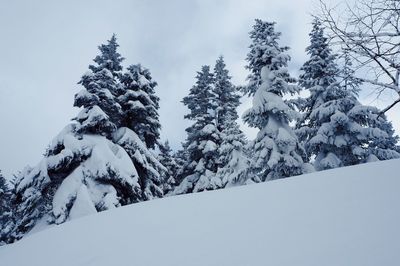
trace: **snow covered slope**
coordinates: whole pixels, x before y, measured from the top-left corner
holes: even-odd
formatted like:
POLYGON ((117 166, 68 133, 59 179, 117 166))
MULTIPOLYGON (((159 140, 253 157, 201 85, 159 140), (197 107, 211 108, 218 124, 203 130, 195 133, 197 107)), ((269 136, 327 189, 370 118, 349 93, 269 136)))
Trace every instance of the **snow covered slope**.
POLYGON ((173 266, 186 265, 212 266, 285 265, 307 266, 348 265, 355 266, 400 265, 400 159, 332 170, 265 183, 223 190, 174 197, 137 204, 85 217, 30 235, 16 244, 0 247, 0 266, 81 266, 169 265, 173 266))

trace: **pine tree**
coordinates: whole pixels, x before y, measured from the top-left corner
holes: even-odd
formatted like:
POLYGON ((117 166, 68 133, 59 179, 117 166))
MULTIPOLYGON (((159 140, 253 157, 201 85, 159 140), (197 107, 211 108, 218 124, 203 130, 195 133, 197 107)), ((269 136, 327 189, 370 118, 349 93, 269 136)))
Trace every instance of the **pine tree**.
MULTIPOLYGON (((96 66, 90 66, 91 74, 84 75, 80 83, 86 88, 75 97, 75 105, 85 107, 74 122, 65 127, 49 146, 43 158, 36 167, 26 167, 18 176, 15 181, 15 196, 14 200, 16 207, 15 216, 16 223, 13 233, 13 237, 20 238, 27 232, 32 229, 39 220, 59 224, 71 219, 92 213, 109 209, 143 200, 143 194, 137 169, 131 159, 132 150, 126 150, 120 145, 113 143, 114 138, 122 136, 115 131, 121 116, 120 108, 115 99, 116 91, 122 88, 118 85, 121 57, 116 51, 117 44, 114 36, 107 44, 99 47, 101 54, 95 58, 96 66)), ((138 157, 142 154, 138 149, 138 157)))
POLYGON ((168 170, 165 173, 164 180, 163 189, 165 196, 168 192, 172 191, 176 184, 176 179, 179 168, 174 155, 168 141, 167 140, 164 144, 160 144, 159 146, 160 152, 158 156, 158 159, 163 166, 168 170))
POLYGON ((158 113, 159 105, 159 99, 155 94, 155 88, 157 84, 152 78, 150 71, 139 64, 129 66, 127 70, 121 77, 122 87, 118 100, 122 108, 122 126, 115 135, 114 142, 123 147, 128 153, 137 171, 142 192, 142 199, 147 200, 164 196, 162 187, 165 182, 165 178, 167 169, 160 163, 155 155, 150 149, 154 148, 158 143, 160 126, 158 113))
POLYGON ((247 144, 246 138, 233 117, 225 121, 223 131, 221 132, 222 142, 219 148, 220 160, 220 166, 217 172, 217 178, 221 180, 223 187, 228 187, 237 185, 241 185, 252 182, 249 175, 250 161, 245 152, 245 148, 247 144))
POLYGON ((97 64, 88 66, 93 73, 97 73, 102 71, 106 68, 111 73, 114 78, 119 77, 122 70, 121 64, 124 59, 117 51, 119 44, 117 43, 117 39, 114 33, 111 38, 107 42, 107 44, 103 44, 98 47, 100 51, 100 55, 97 55, 93 61, 97 64))
POLYGON ((159 105, 159 99, 155 94, 155 88, 157 84, 152 78, 150 71, 139 64, 129 66, 126 73, 123 74, 121 80, 123 84, 123 93, 118 98, 123 112, 122 125, 131 129, 139 136, 142 141, 146 143, 147 147, 154 148, 159 138, 161 125, 160 126, 158 113, 159 105))
POLYGON ((307 99, 299 98, 297 104, 299 109, 302 114, 296 125, 296 132, 301 142, 305 143, 307 158, 309 161, 312 154, 308 148, 306 140, 310 138, 316 134, 317 127, 311 124, 304 126, 309 122, 312 111, 326 101, 335 97, 329 94, 333 94, 338 91, 338 83, 336 79, 338 73, 338 69, 335 60, 336 56, 332 54, 328 44, 327 39, 324 35, 320 22, 317 19, 313 21, 313 28, 309 36, 310 36, 311 44, 306 48, 306 52, 310 55, 310 59, 304 63, 301 69, 302 73, 299 78, 299 84, 301 87, 310 91, 310 95, 307 99))
MULTIPOLYGON (((380 112, 377 108, 363 105, 357 101, 350 112, 350 114, 355 121, 362 126, 364 132, 361 147, 365 148, 361 158, 362 162, 368 161, 393 159, 400 157, 397 144, 400 138, 395 133, 392 124, 388 121, 386 116, 380 112)), ((343 64, 341 68, 340 75, 342 80, 341 84, 345 90, 355 92, 357 95, 360 90, 359 86, 363 83, 355 77, 355 73, 350 55, 350 51, 343 49, 342 52, 343 64)))
POLYGON ((293 106, 283 99, 283 95, 297 93, 300 89, 294 84, 296 80, 290 76, 287 67, 290 57, 285 53, 289 48, 280 46, 278 42, 281 34, 274 29, 275 23, 264 22, 257 19, 252 31, 250 33, 250 37, 252 41, 247 59, 248 63, 247 67, 250 71, 248 86, 244 88, 244 92, 253 96, 253 106, 243 114, 243 119, 247 124, 260 130, 252 144, 253 153, 252 170, 257 173, 261 180, 268 180, 287 177, 302 174, 304 165, 301 156, 302 150, 297 138, 290 126, 289 122, 294 120, 297 116, 293 106))
POLYGON ((79 83, 85 88, 75 95, 75 99, 74 106, 84 108, 75 119, 81 124, 77 129, 79 133, 98 134, 104 135, 111 138, 111 133, 115 131, 119 125, 121 108, 117 102, 115 97, 120 89, 120 85, 118 80, 121 74, 122 67, 121 63, 124 59, 117 51, 118 46, 115 34, 106 44, 99 46, 100 54, 94 58, 95 65, 89 65, 89 71, 83 75, 79 83))
POLYGON ((356 101, 348 113, 349 121, 349 128, 351 128, 353 134, 357 137, 357 141, 354 141, 352 152, 356 157, 355 161, 351 161, 351 164, 356 164, 373 161, 382 160, 386 160, 400 158, 400 155, 397 144, 400 138, 396 135, 392 125, 387 119, 385 115, 380 113, 379 109, 375 107, 363 105, 356 101))
POLYGON ((247 183, 247 175, 249 168, 249 160, 245 154, 244 150, 247 143, 245 138, 236 121, 238 118, 237 109, 240 104, 240 96, 238 93, 237 89, 231 82, 231 78, 225 64, 223 57, 221 55, 217 60, 214 69, 214 92, 216 99, 216 103, 217 107, 216 112, 216 124, 221 136, 219 142, 217 143, 219 151, 218 169, 217 174, 215 179, 224 186, 230 186, 247 183))
POLYGON ((298 105, 303 114, 297 125, 297 133, 300 139, 304 142, 308 157, 315 156, 315 169, 321 170, 356 164, 370 160, 372 155, 380 153, 380 158, 388 158, 397 155, 393 150, 387 148, 385 157, 382 150, 375 143, 395 143, 396 139, 390 131, 391 125, 387 122, 385 117, 379 117, 379 113, 376 108, 360 104, 357 99, 359 81, 354 79, 349 65, 351 61, 345 56, 344 65, 341 72, 336 62, 336 56, 332 53, 320 22, 315 19, 310 36, 311 44, 306 49, 311 58, 302 66, 299 84, 310 92, 310 96, 298 105), (387 132, 381 129, 386 128, 387 132))
MULTIPOLYGON (((363 149, 359 160, 362 162, 400 158, 400 155, 397 144, 400 138, 395 133, 391 122, 388 121, 386 116, 380 112, 379 108, 364 105, 357 101, 358 102, 354 102, 354 107, 350 110, 349 115, 352 119, 362 127, 359 134, 360 145, 363 149)), ((355 72, 352 66, 352 62, 348 50, 343 50, 342 59, 343 57, 343 64, 340 71, 341 81, 341 86, 347 91, 352 91, 358 95, 362 83, 359 79, 355 78, 355 72)))
POLYGON ((11 197, 11 191, 7 183, 6 179, 5 179, 0 170, 0 246, 11 242, 11 238, 10 234, 13 226, 12 214, 11 197))
POLYGON ((174 191, 175 194, 180 194, 214 189, 218 188, 222 185, 215 179, 215 175, 218 165, 218 146, 217 144, 220 140, 220 135, 215 123, 216 110, 217 108, 215 98, 213 91, 213 75, 210 71, 210 66, 203 66, 201 70, 196 77, 196 83, 191 89, 189 95, 184 98, 183 102, 191 112, 184 117, 194 121, 193 125, 186 129, 188 136, 184 147, 188 155, 188 161, 183 168, 181 182, 174 191))
POLYGON ((236 88, 231 82, 231 76, 229 76, 229 72, 226 68, 226 65, 222 56, 217 59, 214 69, 214 93, 216 97, 216 103, 217 107, 216 114, 216 124, 220 132, 224 129, 224 125, 228 123, 233 119, 234 120, 238 119, 237 111, 236 110, 240 103, 240 96, 237 92, 236 88))
POLYGON ((177 165, 177 171, 176 175, 175 180, 176 185, 180 184, 185 176, 184 174, 186 169, 185 170, 185 165, 189 160, 189 155, 187 149, 183 148, 185 147, 187 143, 182 143, 182 149, 176 151, 173 155, 175 161, 177 165))

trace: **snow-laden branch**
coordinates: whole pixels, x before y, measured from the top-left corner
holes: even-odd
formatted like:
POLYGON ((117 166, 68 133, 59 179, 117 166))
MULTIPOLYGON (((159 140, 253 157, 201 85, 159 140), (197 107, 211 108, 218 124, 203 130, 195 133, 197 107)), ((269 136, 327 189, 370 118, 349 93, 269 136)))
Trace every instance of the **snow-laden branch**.
POLYGON ((377 81, 378 80, 373 80, 365 78, 358 77, 357 79, 361 80, 360 81, 369 83, 373 85, 384 87, 396 91, 394 92, 400 93, 400 88, 397 86, 393 84, 390 84, 377 81))

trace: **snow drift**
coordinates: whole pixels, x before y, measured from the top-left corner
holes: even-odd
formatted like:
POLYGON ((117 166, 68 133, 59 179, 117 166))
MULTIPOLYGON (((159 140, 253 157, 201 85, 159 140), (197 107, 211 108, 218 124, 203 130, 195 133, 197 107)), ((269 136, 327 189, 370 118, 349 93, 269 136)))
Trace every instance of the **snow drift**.
POLYGON ((0 247, 0 266, 59 266, 160 265, 219 265, 239 266, 254 265, 288 265, 305 266, 350 265, 355 266, 400 265, 400 177, 400 159, 331 170, 264 183, 216 191, 172 197, 140 203, 80 218, 31 235, 14 244, 0 247))

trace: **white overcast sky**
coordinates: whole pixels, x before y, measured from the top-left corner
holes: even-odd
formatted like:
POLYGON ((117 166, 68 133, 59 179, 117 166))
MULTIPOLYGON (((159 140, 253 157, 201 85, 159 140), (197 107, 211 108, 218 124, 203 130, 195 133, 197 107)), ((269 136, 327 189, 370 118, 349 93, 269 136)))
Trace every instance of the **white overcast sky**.
MULTIPOLYGON (((158 82, 157 94, 161 97, 160 115, 162 126, 162 140, 168 139, 176 149, 185 138, 185 128, 190 124, 182 118, 187 111, 180 101, 186 95, 193 84, 196 73, 204 63, 213 65, 218 55, 224 55, 235 85, 244 84, 247 73, 244 68, 249 42, 248 34, 255 18, 277 22, 277 29, 283 32, 282 43, 291 47, 291 69, 294 75, 306 57, 304 50, 308 43, 308 33, 310 29, 310 14, 316 9, 314 0, 196 0, 179 0, 76 1, 17 1, 0 0, 0 110, 0 168, 8 177, 28 164, 33 165, 38 162, 52 138, 77 114, 78 110, 72 107, 74 94, 81 89, 77 82, 98 52, 97 47, 116 32, 120 46, 120 53, 126 58, 124 65, 140 63, 151 70, 154 79, 158 82)), ((394 121, 396 128, 400 129, 397 108, 388 115, 394 121)), ((244 128, 250 139, 255 132, 244 128)), ((239 112, 247 108, 244 103, 239 112)))

